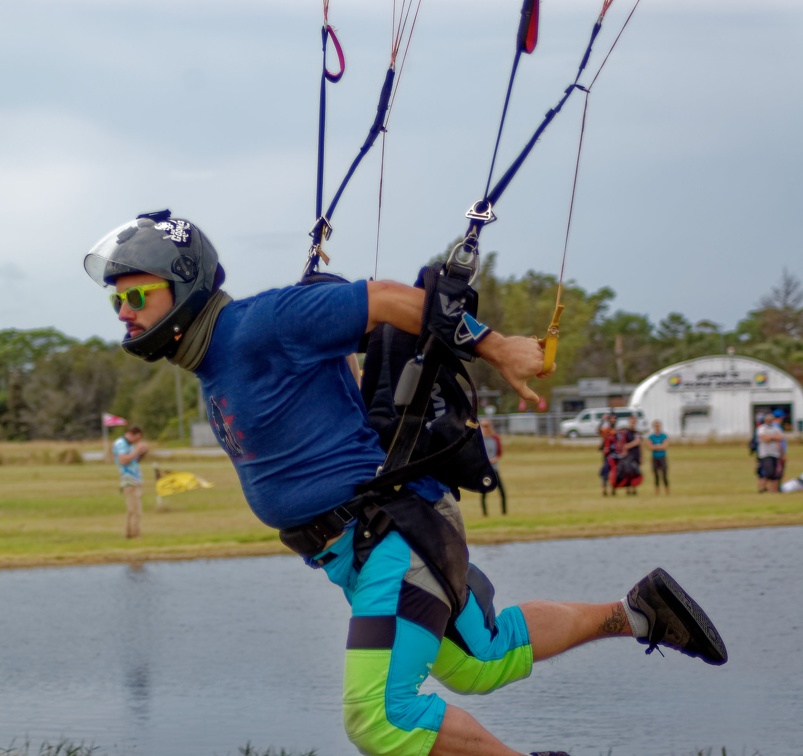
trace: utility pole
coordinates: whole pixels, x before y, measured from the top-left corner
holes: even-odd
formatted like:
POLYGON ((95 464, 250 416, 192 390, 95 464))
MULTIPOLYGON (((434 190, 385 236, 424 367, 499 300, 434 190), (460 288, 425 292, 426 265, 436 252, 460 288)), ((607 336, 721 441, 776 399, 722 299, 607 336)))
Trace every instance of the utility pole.
POLYGON ((178 435, 179 441, 183 443, 184 439, 184 428, 183 405, 181 372, 181 368, 175 366, 176 396, 176 405, 178 417, 178 435))
POLYGON ((624 405, 628 404, 625 397, 625 385, 623 361, 624 348, 623 347, 623 340, 621 334, 617 334, 615 341, 615 355, 618 374, 620 385, 620 391, 624 405))

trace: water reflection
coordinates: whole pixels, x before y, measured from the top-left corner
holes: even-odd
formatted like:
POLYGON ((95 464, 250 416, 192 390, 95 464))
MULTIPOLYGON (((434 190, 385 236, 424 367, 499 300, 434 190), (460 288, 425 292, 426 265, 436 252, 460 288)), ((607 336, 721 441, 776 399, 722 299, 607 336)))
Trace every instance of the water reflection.
MULTIPOLYGON (((317 749, 320 756, 355 753, 342 733, 340 700, 342 659, 348 614, 344 601, 320 573, 313 573, 294 557, 12 571, 0 574, 0 749, 28 736, 33 744, 65 738, 99 745, 105 753, 157 756, 232 756, 248 741, 260 748, 317 749)), ((578 600, 617 599, 640 576, 660 563, 696 594, 719 626, 732 654, 728 665, 717 669, 675 654, 644 656, 642 645, 625 642, 597 643, 536 667, 531 679, 487 697, 464 698, 442 691, 521 751, 550 747, 567 749, 575 756, 660 756, 727 747, 729 754, 803 756, 803 589, 800 585, 803 527, 509 545, 473 549, 474 556, 496 583, 499 606, 533 597, 578 600)), ((429 680, 427 690, 441 689, 429 680)))
POLYGON ((123 672, 122 677, 127 694, 126 701, 130 719, 128 725, 133 733, 145 727, 149 719, 151 691, 150 686, 150 649, 154 632, 153 624, 161 614, 154 606, 154 602, 158 597, 158 593, 150 589, 149 577, 145 566, 141 564, 133 564, 124 571, 123 578, 126 582, 121 591, 122 633, 119 637, 119 655, 123 672))

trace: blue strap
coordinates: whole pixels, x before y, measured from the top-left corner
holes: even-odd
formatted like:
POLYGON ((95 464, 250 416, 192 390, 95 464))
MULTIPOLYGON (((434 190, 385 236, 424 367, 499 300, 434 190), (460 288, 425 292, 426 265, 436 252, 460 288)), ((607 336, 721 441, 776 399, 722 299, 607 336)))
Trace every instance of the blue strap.
MULTIPOLYGON (((593 28, 591 36, 574 81, 565 91, 557 105, 546 113, 541 123, 512 164, 490 192, 486 192, 486 200, 493 206, 498 200, 522 165, 545 130, 554 118, 560 111, 575 89, 585 90, 578 82, 580 77, 588 62, 594 42, 601 28, 601 20, 598 20, 593 28)), ((472 226, 476 228, 476 221, 472 226)))
POLYGON ((375 119, 364 142, 343 179, 327 210, 326 217, 330 219, 346 186, 363 158, 373 145, 384 128, 384 122, 389 105, 395 74, 395 68, 389 67, 380 94, 375 119))

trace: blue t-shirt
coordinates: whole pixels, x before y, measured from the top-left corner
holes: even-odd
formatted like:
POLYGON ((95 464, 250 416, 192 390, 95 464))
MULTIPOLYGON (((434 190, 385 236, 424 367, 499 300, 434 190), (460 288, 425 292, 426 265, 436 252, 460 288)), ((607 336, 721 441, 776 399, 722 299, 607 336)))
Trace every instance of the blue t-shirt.
POLYGON ((365 404, 344 356, 356 352, 368 320, 367 284, 363 281, 346 284, 325 283, 271 290, 227 305, 218 318, 207 354, 196 372, 200 380, 213 430, 235 465, 247 501, 258 518, 272 527, 285 528, 300 524, 353 498, 356 485, 374 477, 385 456, 376 434, 368 425, 365 404))
MULTIPOLYGON (((663 433, 658 434, 652 433, 649 437, 650 442, 654 445, 659 445, 664 443, 667 439, 667 435, 663 433)), ((665 448, 660 450, 652 450, 652 457, 657 459, 662 458, 666 456, 666 452, 665 448)))
POLYGON ((113 443, 112 449, 115 461, 120 472, 122 486, 131 485, 142 485, 142 474, 140 465, 138 460, 134 459, 125 466, 120 460, 120 456, 130 454, 134 449, 134 445, 129 442, 123 435, 113 443))

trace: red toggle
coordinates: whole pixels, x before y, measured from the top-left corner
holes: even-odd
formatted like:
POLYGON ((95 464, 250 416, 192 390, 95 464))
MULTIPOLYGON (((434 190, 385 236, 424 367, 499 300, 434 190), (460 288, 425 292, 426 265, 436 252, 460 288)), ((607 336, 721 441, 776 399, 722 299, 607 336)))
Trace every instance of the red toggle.
POLYGON ((327 38, 331 37, 333 43, 338 56, 339 64, 339 72, 335 73, 330 72, 327 68, 325 71, 325 76, 328 81, 335 83, 341 79, 345 71, 345 59, 343 51, 338 39, 333 29, 327 24, 325 28, 327 33, 327 38))
POLYGON ((538 40, 539 6, 541 0, 524 0, 520 28, 519 46, 521 51, 530 54, 534 51, 538 40))

